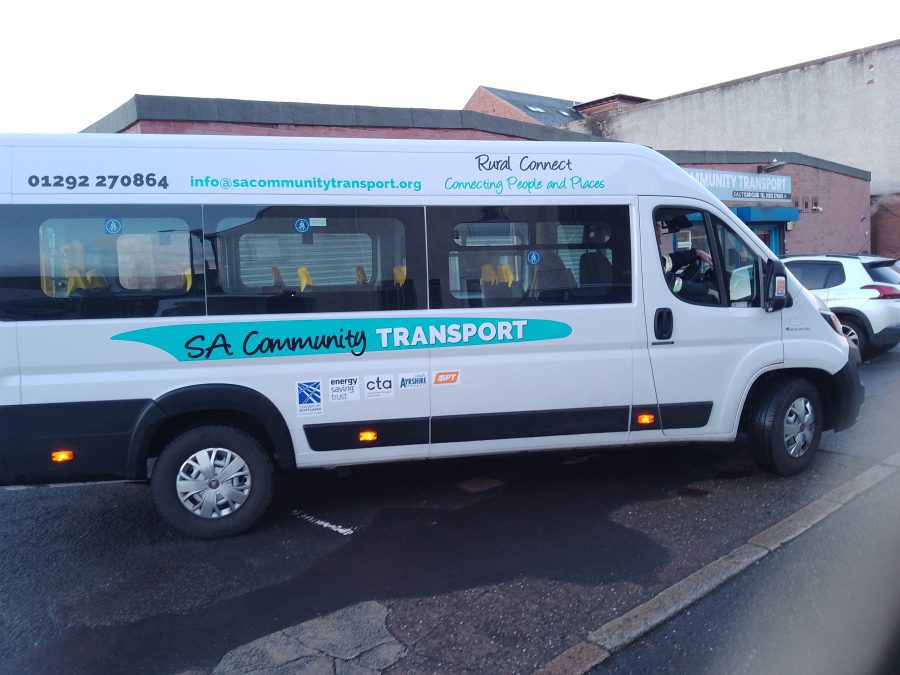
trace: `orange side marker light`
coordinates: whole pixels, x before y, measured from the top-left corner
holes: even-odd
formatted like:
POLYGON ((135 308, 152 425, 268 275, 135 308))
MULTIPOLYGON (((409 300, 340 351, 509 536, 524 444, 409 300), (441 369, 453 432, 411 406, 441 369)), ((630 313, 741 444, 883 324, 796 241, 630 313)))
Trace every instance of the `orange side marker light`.
POLYGON ((637 421, 638 425, 651 425, 655 423, 655 414, 638 414, 637 421))
POLYGON ((51 456, 51 460, 56 463, 59 463, 71 461, 74 459, 74 452, 70 450, 61 450, 52 452, 51 456))
POLYGON ((378 437, 377 431, 373 430, 364 430, 359 433, 359 442, 368 442, 377 441, 378 437))

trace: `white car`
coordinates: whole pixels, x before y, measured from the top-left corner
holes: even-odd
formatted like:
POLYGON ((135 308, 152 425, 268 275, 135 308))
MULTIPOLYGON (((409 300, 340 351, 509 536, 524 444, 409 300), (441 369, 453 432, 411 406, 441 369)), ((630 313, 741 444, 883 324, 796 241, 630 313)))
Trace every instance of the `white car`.
POLYGON ((803 285, 817 295, 840 320, 848 339, 857 344, 864 360, 889 350, 900 342, 900 260, 870 255, 820 254, 784 257, 784 263, 803 285))

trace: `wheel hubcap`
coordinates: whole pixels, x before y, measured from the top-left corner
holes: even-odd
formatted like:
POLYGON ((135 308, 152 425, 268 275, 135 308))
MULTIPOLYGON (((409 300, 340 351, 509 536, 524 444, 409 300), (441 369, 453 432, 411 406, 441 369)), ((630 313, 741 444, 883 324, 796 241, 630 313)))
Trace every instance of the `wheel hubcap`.
POLYGON ((244 504, 249 496, 251 488, 251 477, 249 468, 246 463, 238 454, 223 448, 206 448, 195 453, 182 464, 176 479, 176 489, 181 504, 189 511, 199 517, 210 519, 224 517, 234 512, 244 504))
POLYGON ((784 424, 784 439, 785 447, 789 455, 794 458, 799 458, 809 451, 815 434, 816 426, 815 412, 811 403, 808 399, 802 397, 795 400, 789 407, 785 415, 784 424))
POLYGON ((856 331, 846 325, 842 325, 843 334, 850 342, 857 346, 859 345, 859 337, 856 332, 856 331))

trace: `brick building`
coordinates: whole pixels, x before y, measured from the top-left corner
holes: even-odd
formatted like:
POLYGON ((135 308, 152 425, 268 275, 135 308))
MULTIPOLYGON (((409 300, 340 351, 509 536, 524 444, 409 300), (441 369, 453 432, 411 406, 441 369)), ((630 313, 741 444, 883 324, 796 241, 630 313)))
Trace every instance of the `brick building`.
POLYGON ((553 127, 560 127, 585 118, 576 109, 576 102, 572 101, 482 86, 479 86, 463 109, 513 120, 553 127))
POLYGON ((874 231, 874 243, 875 249, 879 254, 891 257, 900 258, 900 192, 888 195, 872 197, 872 207, 873 219, 878 224, 874 231))
MULTIPOLYGON (((582 119, 576 107, 592 113, 612 107, 636 105, 647 99, 617 96, 573 107, 573 102, 495 89, 480 87, 469 103, 486 109, 462 111, 391 108, 137 95, 116 110, 87 128, 85 132, 183 134, 266 135, 324 137, 533 140, 590 142, 605 140, 596 136, 558 127, 567 120, 582 119)), ((869 173, 796 153, 779 153, 785 162, 776 172, 791 177, 792 193, 781 200, 734 200, 722 197, 777 253, 798 252, 870 250, 868 219, 860 220, 861 213, 867 210, 869 173), (858 228, 844 228, 851 215, 858 228)), ((668 156, 680 165, 736 173, 755 173, 773 157, 772 153, 733 153, 665 151, 668 156)))
MULTIPOLYGON (((730 199, 726 193, 717 195, 778 254, 822 252, 872 252, 869 194, 871 175, 868 171, 795 152, 747 150, 738 152, 721 150, 665 150, 658 144, 657 149, 681 166, 734 173, 756 174, 777 159, 779 165, 773 172, 790 178, 791 192, 789 199, 751 201, 730 199)), ((560 126, 605 138, 606 123, 652 103, 651 99, 619 94, 584 103, 579 103, 481 86, 467 103, 466 110, 500 116, 512 120, 530 120, 545 127, 560 126)), ((640 139, 623 136, 611 128, 611 137, 634 142, 645 142, 640 139)))
POLYGON ((739 201, 712 190, 779 255, 826 252, 867 253, 872 251, 869 189, 871 176, 868 172, 796 153, 767 152, 661 151, 685 169, 695 168, 711 171, 732 172, 752 176, 780 176, 789 179, 789 198, 756 200, 747 198, 739 201))
POLYGON ((191 134, 212 135, 257 135, 327 137, 429 139, 468 139, 582 141, 602 140, 581 133, 469 111, 374 107, 224 99, 137 95, 83 131, 90 133, 191 134))
MULTIPOLYGON (((783 148, 866 169, 871 172, 870 228, 873 251, 885 256, 900 257, 900 231, 895 206, 900 196, 900 126, 896 123, 900 100, 900 40, 896 40, 781 68, 655 100, 618 96, 572 107, 581 118, 567 124, 606 138, 626 140, 659 148, 753 150, 760 148, 783 148)), ((849 220, 845 226, 852 230, 857 226, 849 220)))

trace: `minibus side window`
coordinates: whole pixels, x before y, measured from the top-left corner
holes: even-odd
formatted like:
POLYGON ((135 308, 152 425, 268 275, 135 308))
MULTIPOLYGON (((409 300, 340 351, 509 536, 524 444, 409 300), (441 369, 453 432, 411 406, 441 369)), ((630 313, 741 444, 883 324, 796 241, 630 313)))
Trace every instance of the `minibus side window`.
POLYGON ((199 315, 204 313, 204 271, 193 251, 199 248, 199 207, 141 206, 73 206, 14 206, 5 208, 0 237, 0 317, 15 320, 108 318, 199 315))
POLYGON ((631 301, 631 252, 629 211, 626 205, 606 206, 427 207, 430 281, 433 307, 472 307, 625 303, 631 301))
POLYGON ((209 285, 208 312, 217 315, 284 313, 335 312, 420 309, 425 307, 424 222, 422 208, 271 206, 216 206, 204 208, 204 224, 209 266, 216 266, 215 281, 209 285))

